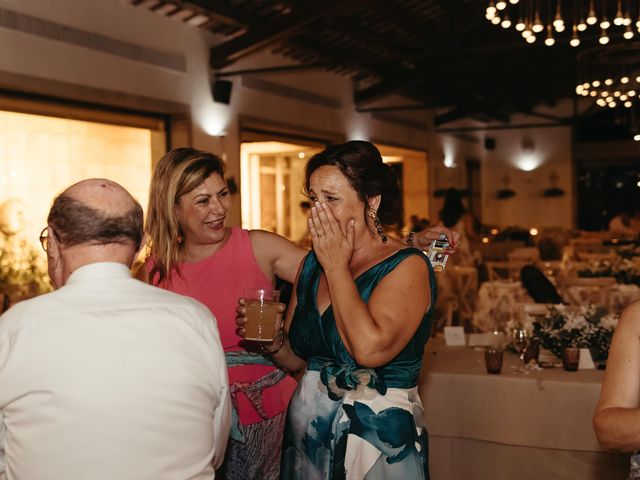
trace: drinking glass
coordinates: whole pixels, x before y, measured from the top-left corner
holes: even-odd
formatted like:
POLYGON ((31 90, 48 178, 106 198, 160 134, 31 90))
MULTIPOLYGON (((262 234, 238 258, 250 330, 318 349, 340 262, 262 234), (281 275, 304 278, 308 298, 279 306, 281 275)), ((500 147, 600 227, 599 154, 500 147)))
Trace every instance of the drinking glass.
POLYGON ((512 343, 515 350, 520 357, 521 365, 517 371, 521 372, 525 371, 525 366, 524 355, 527 347, 529 343, 529 337, 527 332, 524 328, 520 327, 516 327, 512 332, 512 343))
POLYGON ((273 342, 276 332, 275 326, 279 312, 279 291, 268 289, 245 289, 244 295, 246 308, 245 339, 257 342, 273 342))

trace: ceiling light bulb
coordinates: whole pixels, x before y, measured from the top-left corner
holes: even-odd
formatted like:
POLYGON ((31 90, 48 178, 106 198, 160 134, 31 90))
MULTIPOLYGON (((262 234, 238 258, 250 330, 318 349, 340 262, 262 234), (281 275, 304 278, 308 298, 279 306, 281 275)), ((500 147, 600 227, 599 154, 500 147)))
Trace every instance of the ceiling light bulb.
POLYGON ((515 5, 516 4, 520 3, 519 2, 519 0, 509 0, 510 3, 515 5))
POLYGON ((501 23, 502 28, 508 29, 511 25, 511 22, 508 15, 505 15, 505 16, 501 23))
POLYGON ((578 85, 575 90, 576 92, 576 94, 581 95, 584 89, 582 85, 578 85))
POLYGON ((611 96, 610 96, 605 99, 608 103, 615 101, 613 100, 615 99, 611 96))
POLYGON ((629 24, 626 29, 624 33, 623 32, 623 37, 628 40, 632 39, 634 36, 634 34, 629 24))
POLYGON ((554 19, 553 24, 556 29, 560 27, 564 29, 564 22, 561 13, 561 4, 560 0, 558 0, 556 7, 556 13, 554 19))
POLYGON ((547 29, 548 33, 546 38, 544 42, 546 46, 552 46, 555 44, 555 40, 553 37, 552 33, 552 29, 551 25, 548 25, 547 29))
POLYGON ((640 134, 635 134, 637 135, 634 135, 633 139, 636 141, 640 141, 640 134))
POLYGON ((564 23, 563 23, 554 27, 556 31, 560 33, 564 31, 565 30, 565 26, 564 23))
POLYGON ((575 24, 573 27, 573 34, 571 39, 570 42, 569 42, 572 47, 576 47, 580 45, 580 41, 577 34, 577 28, 575 24))
POLYGON ((492 12, 495 14, 496 12, 496 8, 493 0, 490 0, 489 5, 486 9, 486 11, 487 13, 492 12))
POLYGON ((590 91, 590 96, 593 97, 597 96, 597 92, 595 90, 591 90, 593 91, 590 91))
POLYGON ((612 85, 613 81, 611 78, 607 78, 606 80, 605 78, 604 84, 608 86, 612 85))
POLYGON ((505 9, 507 5, 505 1, 504 0, 500 0, 496 2, 496 5, 495 5, 498 10, 503 10, 505 9))
POLYGON ((629 77, 625 76, 623 76, 620 80, 621 83, 623 84, 627 84, 629 81, 629 77))
POLYGON ((532 28, 533 32, 538 33, 542 32, 544 30, 544 26, 541 20, 539 11, 536 11, 534 24, 533 24, 532 28))
POLYGON ((627 93, 628 96, 631 97, 635 96, 636 94, 635 90, 629 90, 627 93))
POLYGON ((628 16, 624 18, 623 23, 624 26, 630 26, 632 22, 632 19, 628 16))
POLYGON ((601 83, 600 82, 599 80, 594 80, 592 83, 593 87, 595 88, 599 87, 601 83))
POLYGON ((613 96, 615 97, 619 97, 621 96, 621 92, 619 90, 615 90, 617 91, 614 91, 613 96))
POLYGON ((528 28, 527 28, 521 33, 522 37, 526 39, 527 38, 534 33, 528 28))
POLYGON ((626 108, 630 108, 632 106, 632 102, 627 100, 624 104, 624 105, 626 108))
POLYGON ((497 25, 501 23, 501 20, 499 16, 497 15, 491 19, 491 23, 495 25, 497 25))
POLYGON ((607 103, 604 99, 600 98, 596 101, 596 102, 599 106, 604 107, 608 104, 607 103))
POLYGON ((606 34, 606 31, 598 40, 600 44, 605 45, 609 42, 609 38, 606 34))
POLYGON ((597 18, 594 7, 594 3, 593 0, 591 0, 590 3, 589 11, 588 15, 587 20, 586 20, 589 25, 593 25, 597 22, 597 18))
POLYGON ((624 18, 622 12, 621 6, 621 2, 622 1, 618 0, 618 4, 616 16, 614 19, 613 23, 617 26, 621 26, 624 22, 624 18))
POLYGON ((587 25, 583 18, 581 19, 579 23, 577 25, 577 30, 581 32, 585 31, 587 29, 587 25))
POLYGON ((622 94, 621 96, 620 94, 620 101, 624 101, 623 102, 628 100, 628 96, 626 94, 622 94))
POLYGON ((615 108, 616 106, 616 102, 612 101, 613 102, 609 102, 608 106, 611 108, 615 108))
POLYGON ((491 12, 487 12, 485 16, 486 19, 490 21, 496 16, 495 12, 489 13, 491 12))
POLYGON ((603 17, 600 23, 600 27, 605 30, 609 28, 610 27, 610 23, 605 15, 603 17))
POLYGON ((516 30, 521 32, 524 31, 526 26, 523 20, 521 18, 515 26, 516 30))
POLYGON ((635 78, 636 82, 640 83, 640 76, 638 76, 635 78))
POLYGON ((529 43, 534 43, 536 40, 536 36, 532 34, 526 37, 526 42, 529 43))

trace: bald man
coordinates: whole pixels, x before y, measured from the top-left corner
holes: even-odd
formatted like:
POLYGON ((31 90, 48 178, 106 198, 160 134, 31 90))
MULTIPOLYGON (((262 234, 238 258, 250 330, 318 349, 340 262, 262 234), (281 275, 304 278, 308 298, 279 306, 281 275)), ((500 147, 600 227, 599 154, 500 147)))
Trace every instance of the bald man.
POLYGON ((209 310, 195 300, 156 288, 131 278, 129 270, 142 242, 142 208, 123 187, 106 179, 90 179, 71 186, 54 200, 41 241, 47 252, 49 274, 57 291, 15 305, 0 318, 0 478, 23 480, 124 480, 162 480, 211 479, 223 456, 231 422, 226 367, 216 323, 209 310))

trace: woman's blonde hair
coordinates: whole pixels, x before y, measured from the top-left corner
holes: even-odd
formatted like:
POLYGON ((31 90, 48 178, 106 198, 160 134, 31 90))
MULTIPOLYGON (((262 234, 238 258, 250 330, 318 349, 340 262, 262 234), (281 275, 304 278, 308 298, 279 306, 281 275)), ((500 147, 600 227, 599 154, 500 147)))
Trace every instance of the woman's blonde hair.
POLYGON ((162 157, 156 166, 151 181, 147 214, 145 229, 150 239, 150 254, 154 261, 154 265, 149 276, 149 282, 156 285, 168 280, 173 269, 177 270, 182 246, 180 226, 176 217, 175 207, 180 197, 201 185, 211 174, 217 173, 224 179, 224 162, 215 154, 191 148, 185 147, 171 150, 162 157))

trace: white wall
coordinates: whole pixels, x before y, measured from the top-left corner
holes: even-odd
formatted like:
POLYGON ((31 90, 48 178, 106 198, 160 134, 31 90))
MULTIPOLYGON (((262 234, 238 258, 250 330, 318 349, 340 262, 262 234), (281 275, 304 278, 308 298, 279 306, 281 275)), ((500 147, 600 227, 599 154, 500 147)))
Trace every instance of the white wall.
MULTIPOLYGON (((109 98, 118 98, 119 107, 130 102, 138 106, 146 99, 187 105, 191 113, 193 146, 223 154, 227 161, 229 174, 239 180, 240 173, 239 130, 239 116, 260 117, 268 122, 290 124, 301 133, 316 136, 314 132, 333 132, 337 140, 361 138, 425 150, 426 142, 422 129, 411 128, 377 120, 369 113, 355 113, 352 102, 352 86, 349 78, 317 70, 305 71, 296 74, 260 75, 261 79, 337 99, 342 105, 338 108, 328 108, 310 103, 244 87, 240 77, 233 77, 232 103, 228 106, 212 102, 211 93, 211 73, 208 68, 210 47, 222 40, 204 31, 114 0, 58 0, 54 2, 39 0, 2 0, 1 8, 101 35, 137 46, 149 48, 184 58, 187 71, 178 71, 83 47, 7 28, 0 27, 0 44, 4 53, 0 57, 0 87, 19 89, 26 92, 54 95, 72 99, 83 98, 98 103, 109 103, 109 98), (224 137, 214 136, 224 132, 224 137)), ((288 60, 264 53, 239 62, 229 69, 251 68, 284 64, 288 60)), ((430 116, 426 111, 394 115, 414 118, 425 123, 430 116)), ((231 215, 233 223, 240 224, 240 202, 237 198, 231 215)))
MULTIPOLYGON (((478 127, 478 130, 463 133, 474 138, 478 142, 464 141, 450 134, 430 133, 429 138, 429 150, 432 154, 432 175, 434 179, 433 189, 453 187, 463 189, 467 187, 466 180, 465 159, 476 158, 481 161, 482 193, 482 220, 484 224, 502 227, 510 226, 531 227, 559 226, 569 228, 573 227, 573 181, 572 136, 570 127, 540 128, 519 128, 499 130, 482 130, 482 125, 468 121, 448 124, 443 127, 454 128, 478 127), (556 186, 566 191, 564 197, 548 198, 543 197, 543 191, 552 186, 549 178, 554 172, 558 177, 556 186), (497 191, 505 188, 504 179, 506 174, 510 179, 509 188, 517 192, 513 198, 497 200, 497 191), (487 136, 495 139, 495 149, 485 150, 484 141, 487 136), (530 139, 534 149, 523 149, 524 138, 530 139), (456 166, 448 169, 444 164, 445 158, 453 160, 456 166)), ((518 115, 511 119, 510 125, 552 123, 546 120, 518 115)), ((569 101, 546 113, 566 115, 569 101)), ((442 205, 442 199, 436 199, 432 205, 432 216, 435 220, 442 205)))

